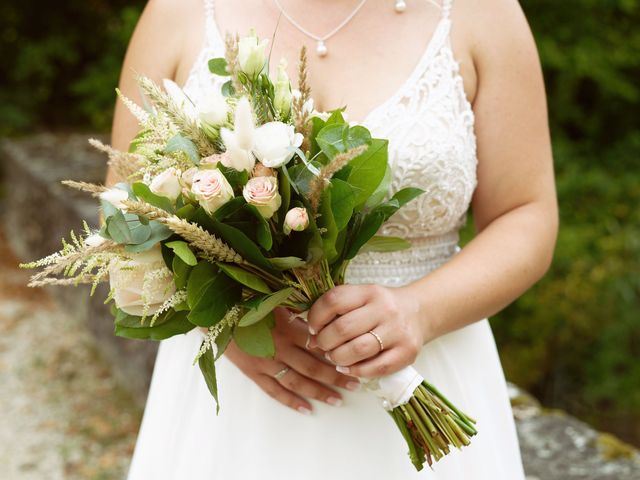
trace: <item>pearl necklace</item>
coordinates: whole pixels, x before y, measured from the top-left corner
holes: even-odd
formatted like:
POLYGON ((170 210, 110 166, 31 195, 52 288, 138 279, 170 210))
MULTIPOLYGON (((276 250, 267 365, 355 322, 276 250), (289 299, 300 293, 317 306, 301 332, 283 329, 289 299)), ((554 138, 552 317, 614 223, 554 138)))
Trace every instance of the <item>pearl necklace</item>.
MULTIPOLYGON (((319 56, 324 58, 328 53, 328 49, 326 45, 326 41, 337 33, 350 22, 353 18, 364 5, 367 0, 362 0, 356 7, 339 25, 324 36, 315 35, 304 28, 284 10, 279 0, 273 0, 283 16, 297 29, 303 34, 317 42, 316 51, 319 56)), ((402 13, 406 8, 406 4, 404 0, 396 0, 395 5, 395 9, 398 13, 402 13)))

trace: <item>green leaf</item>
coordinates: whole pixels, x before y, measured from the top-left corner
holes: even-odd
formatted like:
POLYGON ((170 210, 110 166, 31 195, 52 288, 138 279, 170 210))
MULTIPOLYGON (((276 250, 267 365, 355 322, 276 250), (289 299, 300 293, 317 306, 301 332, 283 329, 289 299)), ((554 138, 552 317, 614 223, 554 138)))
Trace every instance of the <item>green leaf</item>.
POLYGON ((111 239, 116 242, 122 244, 129 244, 132 240, 132 235, 123 213, 119 209, 106 219, 106 230, 111 239))
POLYGON ((194 325, 187 320, 186 316, 186 312, 176 312, 167 322, 151 327, 133 328, 115 325, 115 335, 118 336, 132 339, 155 340, 162 340, 180 334, 186 333, 194 328, 194 325))
POLYGON ((214 280, 218 272, 218 268, 214 265, 204 260, 202 260, 193 268, 189 277, 187 285, 187 302, 192 309, 201 296, 201 292, 214 280))
POLYGON ((185 263, 190 266, 195 266, 198 262, 188 243, 184 241, 173 241, 165 244, 168 248, 173 250, 177 257, 178 257, 185 263))
POLYGON ((366 201, 363 207, 364 210, 370 210, 375 207, 383 201, 389 192, 389 191, 393 177, 392 171, 387 161, 385 172, 382 181, 378 185, 376 189, 370 196, 366 201))
POLYGON ((360 250, 360 248, 370 240, 375 234, 378 231, 384 220, 384 214, 380 211, 374 211, 364 217, 354 231, 351 241, 345 254, 345 259, 349 260, 356 256, 360 250))
POLYGON ((233 86, 233 84, 231 80, 230 80, 222 84, 221 91, 221 92, 224 97, 231 97, 235 95, 235 90, 233 86))
POLYGON ((150 221, 148 225, 151 229, 151 233, 149 237, 145 242, 135 245, 128 245, 124 248, 127 252, 136 253, 142 252, 148 250, 157 244, 173 235, 173 232, 166 226, 156 221, 150 221))
POLYGON ((240 284, 233 280, 228 276, 220 272, 216 276, 212 282, 207 283, 200 293, 187 317, 190 322, 201 327, 209 327, 215 324, 221 320, 230 308, 241 300, 242 288, 240 284))
POLYGON ((253 299, 253 303, 259 300, 259 303, 248 311, 239 321, 238 325, 242 327, 248 326, 257 323, 273 310, 284 302, 295 290, 292 286, 269 295, 267 295, 258 300, 253 299))
MULTIPOLYGON (((153 315, 149 315, 143 320, 141 316, 136 316, 128 314, 114 306, 115 308, 115 319, 114 317, 115 324, 121 327, 134 328, 146 328, 150 327, 151 319, 153 315)), ((168 310, 158 316, 154 323, 154 328, 165 323, 172 319, 176 312, 173 310, 168 310)))
POLYGON ((200 159, 199 153, 197 148, 193 142, 179 134, 175 134, 168 142, 164 149, 164 153, 168 153, 183 152, 191 160, 194 165, 199 165, 200 159))
POLYGON ((271 265, 264 255, 261 252, 259 248, 247 235, 237 228, 231 226, 218 221, 214 219, 212 225, 215 232, 219 236, 245 259, 255 265, 263 268, 270 269, 271 265))
POLYGON ((213 213, 212 217, 216 219, 221 221, 232 215, 241 209, 246 204, 246 200, 241 196, 232 199, 227 202, 220 207, 213 213))
POLYGON ((219 58, 214 58, 209 60, 208 65, 210 72, 216 75, 223 76, 229 76, 227 69, 227 63, 225 59, 221 57, 219 58))
POLYGON ((326 256, 329 263, 331 263, 337 256, 335 245, 338 233, 331 206, 331 188, 327 188, 322 192, 319 212, 320 214, 317 220, 319 228, 323 229, 322 238, 324 255, 326 256))
POLYGON ((150 190, 149 186, 144 183, 140 182, 135 182, 132 187, 134 194, 140 199, 152 205, 162 209, 168 212, 173 213, 175 209, 171 201, 168 197, 161 196, 154 193, 150 190))
POLYGON ((355 195, 353 189, 349 183, 336 178, 331 180, 330 192, 331 190, 331 208, 336 226, 338 230, 344 229, 347 225, 352 217, 355 200, 355 195))
POLYGON ((281 225, 286 213, 289 209, 291 196, 291 188, 288 176, 284 170, 285 169, 281 169, 278 174, 278 186, 282 201, 279 209, 280 225, 281 225))
POLYGON ((369 251, 374 252, 391 252, 406 249, 411 247, 411 243, 404 238, 388 236, 374 236, 360 249, 360 253, 369 251))
POLYGON ((369 147, 364 153, 353 159, 349 163, 349 172, 347 182, 353 187, 355 195, 354 210, 359 210, 376 190, 384 178, 387 166, 388 158, 388 140, 373 139, 369 147))
POLYGON ((225 325, 217 336, 215 341, 217 348, 217 353, 215 357, 216 361, 225 351, 232 338, 234 328, 230 325, 225 325))
POLYGON ((178 255, 173 257, 171 268, 174 274, 174 281, 177 289, 182 289, 186 287, 191 269, 191 267, 184 262, 178 255))
POLYGON ((287 270, 302 267, 306 265, 306 263, 302 258, 296 257, 291 256, 289 257, 277 257, 269 258, 270 263, 275 269, 280 270, 287 270))
POLYGON ((263 321, 244 327, 236 328, 233 335, 234 340, 238 347, 246 353, 258 357, 273 357, 275 354, 275 347, 271 333, 271 329, 274 323, 273 315, 271 315, 263 321))
POLYGON ((235 189, 243 187, 247 183, 249 176, 248 172, 244 170, 240 171, 234 169, 223 165, 219 164, 217 168, 221 171, 231 186, 235 189))
POLYGON ((262 248, 268 251, 273 247, 273 241, 271 233, 271 229, 266 219, 263 217, 255 206, 250 204, 245 204, 244 208, 248 211, 254 216, 257 221, 256 228, 256 235, 258 242, 262 248))
POLYGON ((190 221, 192 217, 195 213, 197 208, 193 206, 195 205, 190 204, 186 204, 180 208, 175 212, 175 215, 182 219, 185 219, 190 221))
POLYGON ((147 241, 150 237, 152 233, 152 229, 149 223, 145 224, 141 222, 139 217, 135 215, 127 214, 125 216, 131 235, 131 241, 128 243, 135 245, 141 244, 147 241))
POLYGON ((222 263, 217 263, 218 267, 226 274, 237 282, 250 288, 258 292, 268 294, 272 292, 271 290, 262 278, 235 265, 222 263))
POLYGON ((210 349, 198 359, 198 363, 206 384, 216 403, 216 414, 219 413, 220 406, 218 396, 218 391, 216 375, 215 362, 212 350, 210 349))
POLYGON ((340 153, 343 153, 358 146, 372 143, 371 135, 368 130, 361 126, 350 127, 345 123, 335 123, 331 124, 327 121, 327 125, 316 135, 316 140, 321 150, 327 157, 331 159, 340 153))
POLYGON ((422 194, 425 191, 419 188, 407 187, 400 190, 394 194, 391 198, 391 200, 397 200, 399 204, 399 208, 400 208, 410 201, 422 194))

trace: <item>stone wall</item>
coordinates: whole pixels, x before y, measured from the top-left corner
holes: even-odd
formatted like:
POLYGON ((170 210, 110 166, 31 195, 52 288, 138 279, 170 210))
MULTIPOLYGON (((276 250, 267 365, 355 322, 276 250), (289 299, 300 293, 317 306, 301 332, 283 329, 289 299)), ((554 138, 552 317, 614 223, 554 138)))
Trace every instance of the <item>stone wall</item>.
MULTIPOLYGON (((2 168, 2 191, 0 216, 7 239, 12 249, 23 262, 40 258, 59 249, 61 237, 67 237, 70 229, 81 230, 83 218, 92 226, 96 226, 98 220, 95 200, 86 194, 70 190, 59 183, 62 179, 70 179, 102 183, 105 177, 106 157, 87 144, 88 134, 41 134, 17 140, 4 140, 0 145, 0 156, 2 168)), ((107 361, 115 365, 114 372, 142 404, 145 398, 157 346, 150 342, 139 342, 118 338, 113 335, 113 323, 107 307, 102 303, 107 294, 107 286, 103 284, 93 297, 89 297, 88 287, 49 287, 50 292, 68 315, 85 319, 90 329, 99 340, 97 344, 107 361)))

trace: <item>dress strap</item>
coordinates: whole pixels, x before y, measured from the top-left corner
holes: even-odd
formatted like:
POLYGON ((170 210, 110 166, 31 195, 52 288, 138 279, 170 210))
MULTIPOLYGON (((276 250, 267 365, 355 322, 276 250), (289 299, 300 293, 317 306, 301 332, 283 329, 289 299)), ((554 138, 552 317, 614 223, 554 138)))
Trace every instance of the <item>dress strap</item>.
POLYGON ((452 9, 453 0, 443 0, 442 5, 442 17, 447 19, 450 17, 451 7, 452 9))
POLYGON ((209 45, 213 44, 219 36, 216 23, 215 16, 215 7, 214 0, 204 0, 205 22, 205 28, 207 43, 209 45))

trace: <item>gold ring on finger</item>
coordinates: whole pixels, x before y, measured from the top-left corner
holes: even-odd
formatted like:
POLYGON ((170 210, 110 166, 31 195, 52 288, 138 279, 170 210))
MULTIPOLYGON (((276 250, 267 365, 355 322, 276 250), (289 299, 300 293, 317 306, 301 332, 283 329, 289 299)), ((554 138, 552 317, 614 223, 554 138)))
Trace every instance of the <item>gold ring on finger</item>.
POLYGON ((289 372, 290 368, 291 367, 286 366, 280 370, 273 375, 273 377, 277 380, 281 380, 284 375, 289 372))
POLYGON ((380 336, 372 330, 371 330, 367 332, 374 336, 377 341, 379 345, 379 353, 383 351, 384 349, 384 345, 382 340, 380 336))

